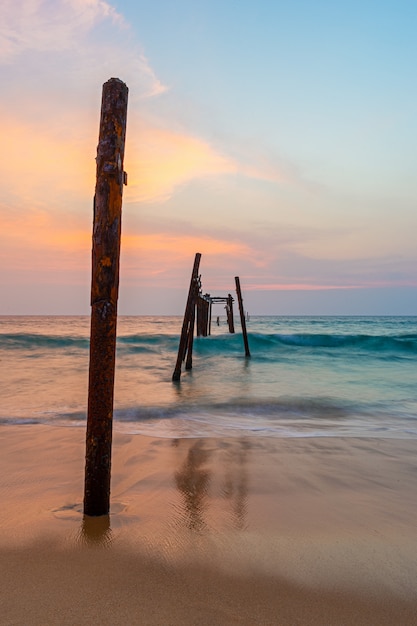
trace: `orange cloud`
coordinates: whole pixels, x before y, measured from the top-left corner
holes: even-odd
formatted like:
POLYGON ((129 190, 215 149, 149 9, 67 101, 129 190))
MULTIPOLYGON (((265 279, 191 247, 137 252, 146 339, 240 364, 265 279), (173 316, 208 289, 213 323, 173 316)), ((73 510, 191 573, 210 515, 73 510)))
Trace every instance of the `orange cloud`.
POLYGON ((163 233, 156 234, 136 235, 127 234, 122 236, 122 241, 123 249, 130 254, 135 251, 142 252, 155 252, 167 254, 172 258, 193 258, 194 253, 200 250, 207 256, 233 256, 246 255, 250 253, 250 249, 245 245, 240 243, 207 237, 177 236, 173 236, 163 233))
POLYGON ((161 288, 170 287, 177 287, 181 288, 187 283, 195 253, 199 250, 202 254, 207 276, 212 289, 230 288, 230 277, 235 276, 236 266, 241 265, 242 261, 251 264, 254 252, 249 246, 235 241, 206 236, 173 236, 166 233, 153 233, 144 235, 138 235, 126 234, 122 236, 122 243, 121 256, 123 280, 135 285, 142 284, 158 284, 161 288))
POLYGON ((5 214, 2 227, 2 242, 0 250, 0 262, 16 271, 24 272, 28 275, 36 273, 36 281, 41 280, 41 272, 62 272, 62 282, 65 282, 65 275, 75 269, 87 268, 90 260, 91 234, 84 230, 70 217, 61 216, 61 221, 58 215, 52 216, 46 212, 34 210, 30 213, 20 214, 5 214))
MULTIPOLYGON (((2 170, 8 185, 3 190, 3 199, 13 198, 14 203, 25 207, 48 206, 55 210, 71 204, 72 210, 93 197, 95 181, 95 161, 98 127, 88 126, 89 118, 79 111, 65 112, 61 123, 33 123, 19 119, 0 109, 0 114, 4 122, 3 140, 8 149, 2 156, 2 170)), ((154 201, 163 202, 173 195, 176 189, 194 180, 239 173, 240 165, 231 158, 220 153, 202 139, 186 134, 148 126, 144 128, 132 126, 128 121, 128 126, 125 167, 128 173, 128 185, 124 191, 124 202, 154 201)))
MULTIPOLYGON (((53 214, 40 210, 34 210, 28 214, 6 213, 2 228, 3 243, 0 251, 0 261, 10 265, 11 259, 13 267, 30 272, 34 270, 54 268, 65 272, 74 268, 89 267, 92 238, 91 226, 92 208, 88 216, 79 217, 57 213, 53 214)), ((251 248, 238 242, 206 236, 173 235, 166 233, 133 234, 129 232, 122 232, 121 252, 124 265, 127 271, 131 270, 139 275, 164 273, 174 265, 192 259, 196 251, 200 250, 206 257, 215 257, 216 263, 227 258, 249 258, 252 254, 251 248)))
POLYGON ((93 184, 95 173, 94 148, 88 144, 93 141, 92 136, 83 138, 79 136, 71 137, 69 132, 62 133, 58 130, 50 131, 46 128, 21 121, 5 114, 0 110, 4 122, 3 135, 4 145, 8 147, 3 152, 1 160, 2 173, 7 184, 2 190, 3 201, 13 198, 15 205, 21 206, 30 211, 35 206, 48 206, 52 209, 65 206, 77 199, 84 199, 93 194, 93 184))
POLYGON ((138 201, 163 201, 168 199, 173 193, 176 187, 187 183, 194 179, 210 177, 215 175, 232 174, 238 172, 238 165, 230 158, 219 153, 205 141, 191 135, 153 127, 136 128, 134 123, 126 148, 126 167, 129 177, 129 183, 126 192, 126 200, 131 202, 138 201))

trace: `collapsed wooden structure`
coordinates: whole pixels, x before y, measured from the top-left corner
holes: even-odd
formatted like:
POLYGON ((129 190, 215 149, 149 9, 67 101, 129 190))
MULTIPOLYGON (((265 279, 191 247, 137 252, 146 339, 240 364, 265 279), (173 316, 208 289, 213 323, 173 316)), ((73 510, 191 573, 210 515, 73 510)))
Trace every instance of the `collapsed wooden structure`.
MULTIPOLYGON (((234 322, 233 305, 234 299, 230 293, 226 296, 212 296, 208 293, 202 294, 201 277, 199 273, 199 267, 202 253, 196 253, 191 278, 181 334, 177 359, 172 379, 174 381, 180 381, 182 364, 185 360, 185 370, 192 370, 192 355, 195 326, 197 336, 205 337, 211 334, 212 312, 212 304, 224 303, 229 331, 231 333, 235 333, 234 322)), ((239 277, 235 277, 235 281, 245 350, 245 356, 250 358, 250 352, 248 342, 245 317, 239 277)))

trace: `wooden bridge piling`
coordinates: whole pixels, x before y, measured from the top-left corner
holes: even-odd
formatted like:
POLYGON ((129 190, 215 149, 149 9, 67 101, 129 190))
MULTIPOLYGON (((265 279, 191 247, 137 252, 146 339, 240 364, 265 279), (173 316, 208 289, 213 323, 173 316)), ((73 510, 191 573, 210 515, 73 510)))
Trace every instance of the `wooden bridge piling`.
MULTIPOLYGON (((172 378, 173 381, 179 381, 181 376, 181 371, 182 363, 185 358, 187 348, 192 350, 192 341, 189 341, 189 334, 191 326, 191 322, 193 317, 193 308, 195 308, 199 285, 199 277, 198 273, 201 257, 201 253, 196 253, 191 277, 190 284, 182 328, 177 359, 172 378)), ((188 361, 190 370, 192 366, 192 356, 190 352, 190 356, 188 361)))
POLYGON ((203 298, 202 307, 202 334, 204 337, 208 337, 209 316, 210 298, 209 294, 205 294, 203 298))
MULTIPOLYGON (((234 299, 230 293, 226 296, 211 296, 208 292, 203 295, 201 285, 201 277, 198 273, 201 256, 200 252, 196 253, 191 278, 187 302, 184 317, 176 364, 172 378, 173 381, 180 381, 182 362, 186 361, 185 370, 192 370, 192 355, 195 326, 197 337, 206 337, 211 334, 212 312, 212 304, 225 304, 228 327, 230 333, 235 333, 234 323, 233 306, 234 299)), ((239 277, 235 277, 236 289, 239 307, 240 317, 246 357, 251 357, 250 353, 246 328, 246 323, 239 277)), ((217 325, 219 325, 219 317, 217 317, 217 325)))
POLYGON ((192 359, 193 341, 194 337, 195 317, 196 311, 195 302, 194 298, 194 304, 191 309, 191 314, 188 332, 187 345, 187 355, 185 367, 186 370, 192 370, 192 359))
POLYGON ((210 337, 211 333, 212 315, 212 303, 213 305, 212 299, 210 299, 209 306, 209 310, 208 329, 208 334, 210 337))
POLYGON ((197 337, 199 337, 203 335, 203 305, 202 298, 198 295, 196 300, 196 304, 197 332, 197 337))
POLYGON ((233 303, 233 298, 231 294, 228 294, 226 306, 226 310, 227 320, 230 334, 234 334, 235 332, 234 324, 233 303))
POLYGON ((235 277, 236 290, 238 299, 238 304, 239 308, 243 339, 244 340, 245 354, 246 357, 251 357, 250 353, 247 334, 245 317, 243 305, 243 301, 241 291, 240 281, 239 277, 235 277))
POLYGON ((115 360, 121 226, 122 196, 126 175, 123 169, 127 115, 128 87, 120 79, 112 78, 103 85, 99 138, 96 161, 97 165, 92 246, 91 317, 89 375, 84 502, 84 514, 91 516, 108 515, 110 507, 110 481, 115 360))

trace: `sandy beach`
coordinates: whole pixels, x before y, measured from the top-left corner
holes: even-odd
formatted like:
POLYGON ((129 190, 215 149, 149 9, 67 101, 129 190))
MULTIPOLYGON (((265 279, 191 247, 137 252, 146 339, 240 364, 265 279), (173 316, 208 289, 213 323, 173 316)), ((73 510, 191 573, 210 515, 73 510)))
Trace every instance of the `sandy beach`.
POLYGON ((2 427, 0 449, 0 519, 1 625, 88 624, 196 625, 201 624, 417 624, 417 600, 416 491, 417 485, 416 444, 415 440, 318 438, 266 439, 160 439, 114 433, 112 484, 112 507, 110 517, 83 519, 84 428, 24 425, 2 427))

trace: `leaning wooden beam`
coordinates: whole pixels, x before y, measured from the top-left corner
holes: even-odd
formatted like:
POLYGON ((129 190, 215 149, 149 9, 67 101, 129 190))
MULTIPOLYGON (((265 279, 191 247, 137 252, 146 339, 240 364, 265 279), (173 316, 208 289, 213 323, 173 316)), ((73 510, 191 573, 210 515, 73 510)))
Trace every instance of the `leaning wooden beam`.
POLYGON ((187 355, 185 367, 186 370, 192 370, 192 356, 194 333, 195 321, 196 311, 195 300, 197 292, 197 287, 194 294, 194 303, 191 310, 191 315, 188 332, 187 343, 187 355))
POLYGON ((196 253, 191 278, 188 296, 186 306, 182 328, 176 365, 173 373, 172 380, 175 381, 179 381, 181 376, 181 371, 182 361, 184 360, 188 344, 188 335, 190 324, 192 317, 192 310, 195 305, 195 296, 196 286, 198 283, 198 271, 201 257, 201 253, 196 253))
POLYGON ((235 277, 235 281, 239 307, 240 317, 241 324, 243 337, 245 350, 245 357, 251 357, 250 353, 247 334, 245 318, 244 310, 239 277, 235 277))
POLYGON ((126 175, 123 168, 126 127, 128 88, 120 79, 112 78, 103 85, 99 141, 97 151, 97 175, 94 202, 94 214, 92 256, 91 319, 88 404, 84 505, 84 514, 92 516, 107 515, 110 508, 110 481, 115 357, 121 226, 122 193, 126 175))

